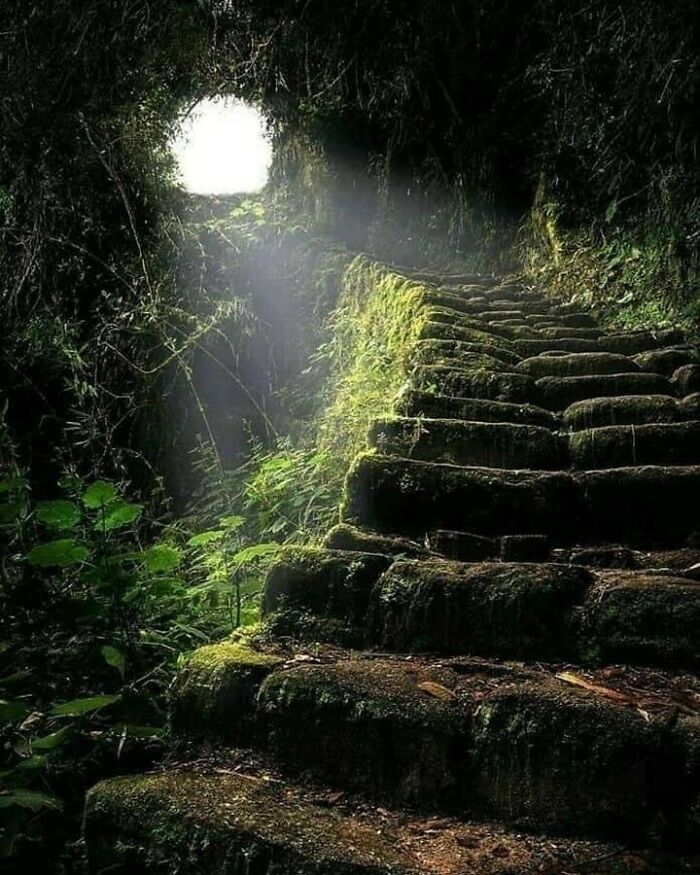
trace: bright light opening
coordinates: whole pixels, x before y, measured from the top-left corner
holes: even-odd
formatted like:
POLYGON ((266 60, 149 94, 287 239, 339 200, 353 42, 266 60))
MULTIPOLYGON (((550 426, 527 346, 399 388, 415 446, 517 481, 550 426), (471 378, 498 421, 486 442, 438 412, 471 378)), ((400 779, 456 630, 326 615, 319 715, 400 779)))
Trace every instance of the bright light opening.
POLYGON ((267 183, 272 154, 271 144, 266 132, 264 118, 258 109, 233 98, 215 98, 200 101, 185 119, 177 136, 171 144, 179 169, 182 183, 188 191, 199 194, 230 194, 259 191, 267 183))

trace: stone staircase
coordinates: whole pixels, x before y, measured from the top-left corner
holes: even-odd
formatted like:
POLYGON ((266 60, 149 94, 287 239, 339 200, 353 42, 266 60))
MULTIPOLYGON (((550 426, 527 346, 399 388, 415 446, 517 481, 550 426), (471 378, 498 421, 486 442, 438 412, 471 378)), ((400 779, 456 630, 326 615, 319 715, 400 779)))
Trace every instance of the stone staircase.
POLYGON ((199 873, 209 875, 496 875, 700 872, 700 436, 700 351, 675 331, 612 333, 599 329, 590 314, 547 302, 517 283, 466 276, 429 283, 430 317, 415 348, 409 383, 396 400, 396 415, 373 424, 368 446, 348 474, 341 524, 330 531, 322 548, 288 548, 266 578, 266 643, 223 642, 197 651, 177 680, 172 699, 172 731, 196 746, 192 760, 152 775, 103 782, 88 796, 85 829, 92 873, 199 873))

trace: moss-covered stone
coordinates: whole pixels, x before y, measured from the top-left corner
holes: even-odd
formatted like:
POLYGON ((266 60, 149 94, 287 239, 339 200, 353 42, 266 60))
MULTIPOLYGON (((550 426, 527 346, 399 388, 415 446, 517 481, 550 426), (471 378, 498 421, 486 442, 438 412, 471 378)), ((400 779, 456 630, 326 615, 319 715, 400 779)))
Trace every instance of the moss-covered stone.
POLYGON ((676 399, 666 395, 630 395, 588 399, 574 403, 565 409, 563 416, 563 423, 566 428, 575 431, 612 426, 641 425, 652 423, 670 423, 685 418, 676 399))
POLYGON ((601 348, 597 339, 581 338, 568 336, 554 339, 550 339, 542 337, 538 339, 520 339, 513 342, 513 349, 523 357, 537 356, 545 352, 553 350, 569 353, 600 352, 601 348))
POLYGON ((534 380, 526 375, 503 371, 494 371, 486 369, 460 369, 447 366, 418 366, 411 377, 414 387, 420 391, 433 391, 443 395, 501 401, 512 403, 526 403, 536 401, 538 394, 534 380))
POLYGON ((581 339, 597 339, 602 336, 602 330, 595 328, 575 328, 563 326, 560 324, 547 324, 537 322, 535 327, 540 329, 541 336, 546 339, 578 338, 581 339))
POLYGON ((610 426, 571 433, 568 438, 570 460, 573 467, 582 469, 623 467, 637 465, 692 465, 700 463, 700 423, 696 422, 610 426))
POLYGON ((447 559, 462 562, 482 561, 495 558, 497 551, 497 543, 495 539, 459 531, 440 529, 426 533, 426 543, 431 551, 447 559))
POLYGON ((296 803, 259 778, 239 775, 199 775, 182 771, 134 778, 119 778, 101 783, 88 794, 85 825, 91 875, 109 872, 118 875, 149 875, 156 872, 174 872, 190 875, 378 875, 418 875, 410 855, 403 855, 391 839, 353 819, 302 801, 296 803))
POLYGON ((558 436, 547 429, 533 426, 505 423, 466 422, 450 419, 396 418, 377 421, 370 430, 369 444, 384 454, 459 465, 505 468, 555 469, 563 467, 565 459, 565 448, 558 436))
POLYGON ((428 551, 421 543, 406 538, 385 536, 341 522, 329 531, 324 539, 324 545, 327 549, 371 553, 379 553, 391 556, 403 556, 411 558, 427 557, 428 551))
POLYGON ((512 365, 520 361, 520 357, 514 352, 491 344, 466 342, 454 340, 423 340, 416 344, 412 357, 413 361, 417 364, 428 364, 435 363, 443 359, 462 359, 466 356, 471 356, 475 355, 484 356, 497 360, 505 365, 512 365))
POLYGON ((226 641, 217 644, 204 646, 194 652, 179 673, 173 686, 170 703, 170 718, 173 731, 179 735, 210 737, 226 741, 239 742, 247 740, 255 723, 255 698, 262 681, 284 661, 279 657, 260 652, 238 642, 226 641))
POLYGON ((586 518, 584 531, 589 539, 604 542, 614 542, 643 547, 667 547, 683 545, 690 534, 700 530, 700 466, 675 467, 643 466, 631 468, 583 472, 577 476, 586 501, 586 518))
POLYGON ((472 781, 482 808, 494 815, 539 831, 576 829, 580 833, 610 834, 644 842, 658 812, 649 775, 660 758, 660 730, 633 711, 615 705, 598 696, 578 692, 563 685, 546 684, 512 688, 504 685, 486 698, 475 714, 473 730, 472 781))
POLYGON ((486 323, 479 323, 479 328, 473 327, 458 326, 451 323, 446 323, 434 321, 429 321, 422 327, 419 340, 453 340, 470 343, 479 343, 500 346, 507 350, 513 349, 507 332, 496 329, 490 330, 486 323))
POLYGON ((290 547, 284 549, 267 573, 264 586, 263 615, 282 609, 307 611, 341 619, 351 626, 362 625, 365 619, 371 590, 379 576, 388 568, 393 558, 382 554, 328 550, 316 548, 290 547))
POLYGON ((562 410, 577 402, 593 398, 632 395, 674 395, 674 389, 669 380, 661 375, 639 372, 589 376, 555 377, 543 377, 536 382, 540 406, 553 410, 562 410))
POLYGON ((653 665, 696 667, 700 657, 700 584, 686 578, 663 576, 656 576, 651 572, 618 572, 607 572, 590 592, 583 609, 582 652, 587 658, 603 663, 617 662, 653 665))
POLYGON ((696 364, 687 364, 676 369, 672 376, 672 382, 681 397, 688 396, 700 392, 700 365, 696 364))
POLYGON ((663 349, 647 351, 636 355, 634 359, 642 370, 662 374, 670 378, 679 367, 697 364, 700 360, 700 354, 697 348, 690 346, 679 346, 663 349))
POLYGON ((536 379, 544 377, 563 377, 586 376, 629 373, 639 370, 638 365, 630 358, 610 353, 574 353, 556 356, 539 356, 526 359, 520 362, 515 368, 517 372, 526 374, 536 379))
POLYGON ((500 558, 505 562, 545 562, 550 559, 551 549, 549 538, 545 535, 505 535, 500 540, 500 558))
POLYGON ((435 528, 462 529, 490 536, 503 534, 544 533, 561 537, 581 530, 582 495, 570 474, 459 467, 367 454, 360 456, 348 474, 343 512, 345 519, 381 531, 420 535, 435 528))
POLYGON ((276 756, 293 772, 307 771, 340 786, 369 793, 373 798, 396 804, 412 804, 421 807, 439 806, 442 810, 456 809, 461 789, 459 751, 465 747, 465 709, 448 691, 455 686, 455 674, 446 669, 426 669, 417 665, 413 671, 401 663, 384 660, 353 660, 328 666, 306 666, 271 676, 262 686, 258 703, 269 730, 269 743, 276 756), (447 691, 447 699, 436 698, 419 687, 427 682, 447 691))
POLYGON ((678 403, 679 410, 681 411, 684 418, 700 421, 700 392, 695 392, 681 399, 678 403))
POLYGON ((566 658, 575 655, 574 607, 582 602, 592 578, 582 567, 550 564, 479 563, 471 564, 432 561, 426 562, 404 560, 395 562, 379 581, 373 596, 373 617, 379 646, 388 649, 450 653, 466 653, 503 658, 566 658))
POLYGON ((410 417, 424 416, 437 419, 445 418, 481 422, 509 422, 553 429, 557 428, 559 421, 556 414, 530 404, 520 404, 479 399, 456 397, 436 393, 422 392, 412 388, 408 388, 401 393, 396 402, 396 414, 410 417))
POLYGON ((682 331, 674 329, 664 329, 656 332, 648 331, 629 332, 617 334, 609 334, 599 340, 600 349, 625 355, 635 355, 647 351, 684 343, 685 338, 682 331))

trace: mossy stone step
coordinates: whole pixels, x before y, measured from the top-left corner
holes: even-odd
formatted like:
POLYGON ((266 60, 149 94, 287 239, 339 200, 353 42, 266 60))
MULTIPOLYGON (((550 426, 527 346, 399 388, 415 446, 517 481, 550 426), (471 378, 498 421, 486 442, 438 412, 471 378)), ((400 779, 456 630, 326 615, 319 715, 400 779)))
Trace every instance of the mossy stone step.
POLYGON ((484 422, 509 422, 555 429, 559 424, 559 419, 555 414, 530 404, 521 404, 435 394, 408 388, 398 396, 395 406, 397 414, 410 417, 425 416, 439 419, 443 418, 484 422))
POLYGON ((677 400, 667 395, 628 395, 588 399, 574 403, 565 409, 562 416, 564 427, 576 431, 610 426, 641 425, 657 423, 671 423, 688 418, 677 400))
MULTIPOLYGON (((583 376, 557 377, 553 376, 540 378, 536 382, 536 396, 541 406, 553 410, 562 410, 577 402, 593 398, 632 395, 674 395, 674 388, 668 379, 660 375, 642 372, 632 373, 620 373, 583 376)), ((552 361, 557 361, 560 357, 552 357, 552 361)))
POLYGON ((419 340, 454 340, 472 343, 483 343, 501 347, 507 350, 516 351, 509 334, 505 329, 501 330, 491 327, 486 323, 479 323, 479 327, 465 327, 449 322, 444 322, 429 320, 422 327, 419 340))
POLYGON ((543 872, 585 872, 589 875, 638 875, 641 867, 649 875, 688 875, 690 861, 593 841, 515 834, 495 824, 479 824, 367 809, 327 805, 321 787, 315 797, 309 790, 271 780, 253 771, 214 773, 194 764, 188 768, 131 778, 120 778, 101 783, 89 794, 85 822, 90 875, 151 875, 156 872, 184 875, 421 875, 536 875, 543 872))
POLYGON ((700 465, 700 422, 692 421, 680 423, 621 425, 590 429, 571 433, 568 438, 568 454, 573 468, 586 469, 621 467, 637 465, 700 465))
POLYGON ((569 377, 582 376, 608 375, 634 372, 640 370, 639 366, 630 358, 610 353, 575 353, 552 356, 538 356, 525 359, 516 365, 514 371, 526 374, 536 379, 553 376, 569 377))
POLYGON ((459 359, 466 356, 481 355, 495 359, 506 365, 515 365, 521 360, 520 356, 511 351, 492 344, 480 343, 473 343, 451 340, 424 340, 417 343, 412 352, 412 361, 416 363, 430 364, 442 358, 459 359))
POLYGON ((560 469, 566 465, 565 445, 558 435, 546 428, 508 423, 469 422, 450 419, 438 419, 395 417, 377 421, 371 426, 368 443, 384 454, 466 466, 529 469, 560 469))
POLYGON ((566 336, 552 339, 544 338, 539 334, 537 338, 516 339, 512 341, 512 348, 520 355, 525 358, 537 356, 549 352, 572 353, 595 352, 603 351, 597 339, 566 336))
POLYGON ((596 340, 604 335, 601 329, 594 328, 575 328, 558 325, 553 325, 542 323, 535 323, 534 327, 539 329, 541 337, 548 339, 575 338, 596 340))
POLYGON ((648 331, 629 332, 616 334, 608 334, 598 342, 607 351, 630 356, 648 351, 681 344, 685 341, 684 333, 677 329, 664 329, 656 332, 648 331))
POLYGON ((330 529, 324 538, 323 545, 326 549, 366 553, 378 553, 393 556, 421 557, 429 555, 429 550, 419 542, 400 537, 383 536, 376 533, 343 523, 339 523, 330 529))
POLYGON ((509 403, 529 403, 538 395, 534 379, 525 375, 506 370, 495 370, 483 367, 472 369, 454 367, 448 364, 431 366, 417 365, 411 376, 412 387, 420 391, 434 391, 439 394, 487 400, 503 401, 509 403))
POLYGON ((489 536, 508 534, 546 534, 556 543, 573 543, 582 540, 625 543, 635 546, 678 546, 700 528, 700 467, 641 467, 582 472, 540 472, 461 467, 371 454, 360 456, 348 474, 343 512, 345 520, 380 531, 422 536, 425 532, 439 528, 464 530, 489 536))
POLYGON ((679 368, 690 365, 697 365, 700 360, 700 352, 698 348, 687 345, 649 351, 635 355, 634 360, 642 370, 661 374, 671 377, 679 368))
MULTIPOLYGON (((540 832, 604 836, 646 842, 661 822, 675 844, 698 842, 698 797, 700 773, 695 764, 695 737, 690 728, 673 723, 676 677, 655 669, 652 676, 635 669, 625 694, 624 677, 608 695, 606 677, 589 669, 590 682, 571 671, 560 676, 542 664, 536 671, 505 663, 496 665, 473 659, 363 657, 335 652, 318 661, 291 662, 265 677, 255 699, 255 745, 268 751, 290 774, 304 774, 383 803, 497 819, 540 832), (649 684, 656 707, 645 715, 639 713, 645 698, 638 690, 649 684)), ((686 696, 697 695, 697 678, 684 678, 686 696)))
POLYGON ((679 367, 673 374, 671 378, 674 385, 679 395, 686 396, 700 392, 700 365, 694 364, 690 364, 679 367))

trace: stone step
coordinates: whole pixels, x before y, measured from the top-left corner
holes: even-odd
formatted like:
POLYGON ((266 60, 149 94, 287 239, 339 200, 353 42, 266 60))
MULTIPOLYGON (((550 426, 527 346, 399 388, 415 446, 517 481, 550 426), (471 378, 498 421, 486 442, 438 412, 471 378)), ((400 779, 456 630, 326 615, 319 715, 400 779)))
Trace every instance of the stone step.
POLYGON ((490 327, 485 323, 479 323, 479 328, 462 326, 449 322, 427 321, 422 328, 419 340, 454 340, 471 343, 482 343, 497 346, 507 350, 518 352, 506 331, 490 327))
POLYGON ((662 374, 671 378, 679 368, 690 365, 697 365, 700 360, 700 351, 695 347, 685 345, 650 351, 635 355, 634 359, 640 368, 646 371, 662 374))
MULTIPOLYGON (((655 570, 593 570, 579 564, 529 561, 450 561, 433 557, 421 559, 397 558, 386 570, 374 564, 375 577, 357 574, 358 553, 344 557, 311 548, 288 548, 269 572, 265 584, 265 608, 271 627, 304 640, 310 630, 328 643, 344 643, 349 640, 388 651, 447 653, 515 659, 572 661, 582 664, 599 664, 611 661, 645 665, 696 668, 700 660, 700 581, 682 574, 655 570), (353 614, 353 628, 344 627, 339 635, 338 622, 350 617, 336 593, 350 591, 367 607, 353 614), (324 564, 335 581, 329 587, 319 570, 324 564)), ((469 539, 467 546, 494 554, 494 541, 453 531, 446 547, 461 546, 455 536, 469 539)), ((445 540, 430 536, 430 546, 445 549, 445 540)))
POLYGON ((420 542, 398 536, 383 536, 371 531, 363 529, 343 523, 339 523, 331 528, 324 538, 323 543, 324 548, 331 550, 349 551, 361 553, 376 553, 385 554, 389 556, 426 557, 430 555, 430 550, 420 542))
MULTIPOLYGON (((696 711, 699 692, 697 677, 637 669, 620 669, 618 675, 598 670, 562 670, 540 663, 536 669, 466 658, 360 656, 335 650, 325 653, 288 655, 285 665, 270 672, 251 696, 254 746, 267 751, 290 775, 303 775, 386 804, 492 819, 539 832, 602 836, 647 844, 661 830, 669 847, 700 845, 699 814, 700 770, 697 757, 700 732, 696 711)), ((216 712, 235 714, 245 696, 230 683, 216 712)), ((216 685, 199 676, 200 692, 189 696, 195 700, 216 685)), ((226 668, 230 679, 241 672, 234 658, 226 668)), ((242 683, 247 696, 250 687, 244 663, 242 683)), ((208 734, 214 738, 222 727, 216 723, 208 734)))
POLYGON ((571 433, 568 438, 568 455, 573 468, 584 469, 622 467, 638 465, 700 465, 700 422, 692 421, 681 423, 651 424, 612 426, 585 430, 571 433))
POLYGON ((368 454, 361 455, 348 473, 343 510, 344 520, 381 531, 422 537, 425 532, 440 528, 466 531, 489 536, 509 534, 547 534, 554 543, 573 543, 580 540, 626 543, 633 546, 657 547, 678 546, 700 529, 700 467, 643 467, 580 472, 535 472, 463 467, 368 454))
MULTIPOLYGON (((544 377, 536 380, 536 391, 527 397, 523 386, 522 392, 523 400, 530 400, 550 410, 562 410, 577 402, 594 398, 633 395, 674 395, 674 389, 669 380, 661 375, 642 372, 582 376, 560 377, 544 377)), ((557 361, 560 357, 552 357, 552 361, 557 361)))
POLYGON ((592 353, 604 351, 597 339, 573 337, 569 336, 553 339, 544 338, 540 335, 536 338, 528 338, 512 340, 512 349, 524 358, 537 356, 547 352, 576 353, 592 353))
POLYGON ((483 422, 509 422, 555 429, 560 423, 558 417, 553 413, 529 404, 519 404, 479 399, 458 397, 419 391, 407 387, 398 397, 395 406, 397 414, 411 417, 422 416, 439 419, 453 419, 483 422))
POLYGON ((573 332, 565 336, 576 337, 597 337, 602 334, 593 317, 587 313, 574 312, 564 313, 559 310, 538 313, 529 313, 526 317, 527 322, 536 327, 539 322, 546 320, 548 329, 557 327, 573 332), (579 335, 579 331, 584 332, 579 335))
POLYGON ((567 466, 566 443, 547 428, 507 423, 468 422, 450 419, 404 418, 395 417, 376 421, 371 428, 368 440, 369 445, 384 454, 458 465, 501 468, 560 469, 567 466))
MULTIPOLYGON (((514 403, 532 403, 539 395, 535 380, 529 376, 511 371, 496 371, 483 368, 472 370, 457 368, 447 365, 426 366, 420 365, 415 368, 411 376, 413 387, 419 391, 430 391, 444 395, 514 403)), ((654 375, 641 375, 640 376, 658 380, 665 379, 654 375)))
POLYGON ((459 820, 380 810, 346 800, 322 787, 308 788, 281 781, 272 770, 247 764, 243 755, 235 752, 208 769, 200 763, 146 776, 118 778, 101 783, 88 794, 85 823, 90 875, 105 873, 208 875, 466 875, 536 875, 545 871, 613 875, 679 875, 691 872, 691 860, 607 843, 550 836, 531 836, 510 832, 498 824, 464 822, 459 820))
POLYGON ((640 370, 639 366, 630 358, 610 353, 575 353, 571 354, 540 356, 524 359, 513 368, 516 372, 526 374, 536 379, 546 377, 566 377, 608 375, 635 372, 640 370))
POLYGON ((534 327, 540 331, 540 335, 545 339, 578 338, 596 340, 604 335, 600 329, 594 328, 576 328, 539 323, 535 323, 534 327))
POLYGON ((685 365, 677 369, 673 374, 671 378, 677 392, 681 396, 686 396, 700 392, 700 365, 692 364, 685 365))
POLYGON ((412 361, 416 363, 431 364, 443 358, 458 359, 468 356, 479 355, 487 356, 505 365, 515 365, 522 359, 518 354, 493 344, 464 342, 453 340, 425 340, 417 342, 412 353, 412 361))
POLYGON ((541 352, 555 349, 568 352, 609 352, 629 356, 682 343, 684 338, 681 332, 673 331, 642 332, 619 334, 606 334, 599 338, 561 337, 554 340, 546 338, 537 339, 517 340, 513 344, 516 351, 526 357, 540 354, 541 352))
POLYGON ((564 427, 575 431, 602 427, 676 422, 688 418, 679 401, 667 395, 629 395, 588 399, 583 401, 576 402, 565 409, 562 416, 564 427))

